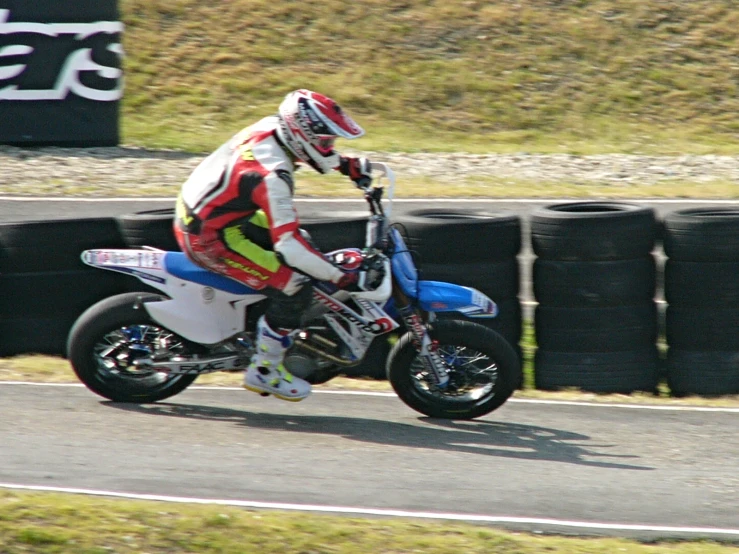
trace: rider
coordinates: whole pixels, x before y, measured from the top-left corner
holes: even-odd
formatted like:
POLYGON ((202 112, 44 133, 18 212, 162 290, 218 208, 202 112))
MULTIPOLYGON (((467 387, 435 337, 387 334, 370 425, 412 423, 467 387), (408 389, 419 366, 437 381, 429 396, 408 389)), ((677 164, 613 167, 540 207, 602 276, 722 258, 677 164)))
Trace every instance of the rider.
POLYGON ((286 349, 291 343, 291 333, 300 326, 300 316, 312 302, 312 287, 306 284, 309 277, 334 283, 340 288, 347 288, 357 282, 357 271, 345 271, 329 261, 303 235, 293 203, 293 176, 297 162, 305 163, 323 175, 335 169, 359 184, 371 182, 371 167, 368 159, 341 156, 333 149, 336 137, 351 139, 360 138, 365 132, 332 99, 312 91, 301 89, 287 94, 275 115, 266 117, 239 132, 200 163, 184 184, 178 198, 174 228, 180 248, 196 264, 234 279, 267 295, 270 300, 265 313, 258 321, 255 352, 244 376, 244 387, 254 392, 271 394, 284 400, 299 401, 310 395, 311 386, 307 381, 291 375, 282 364, 286 349))

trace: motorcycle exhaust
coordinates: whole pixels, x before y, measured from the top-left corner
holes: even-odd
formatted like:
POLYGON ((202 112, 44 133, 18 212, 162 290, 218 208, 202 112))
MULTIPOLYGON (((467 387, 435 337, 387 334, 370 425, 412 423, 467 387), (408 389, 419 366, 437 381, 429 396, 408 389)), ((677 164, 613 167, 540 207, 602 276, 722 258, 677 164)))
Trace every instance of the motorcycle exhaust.
POLYGON ((356 365, 360 360, 351 361, 335 354, 331 354, 319 346, 311 343, 319 343, 325 347, 336 348, 338 344, 318 334, 310 334, 304 331, 298 334, 293 344, 298 348, 330 362, 345 367, 356 365))
POLYGON ((156 361, 150 358, 142 358, 134 361, 134 365, 139 369, 147 369, 165 372, 172 374, 197 374, 197 375, 221 371, 244 371, 250 362, 250 358, 237 354, 234 355, 203 358, 199 359, 177 358, 170 358, 169 361, 156 361))

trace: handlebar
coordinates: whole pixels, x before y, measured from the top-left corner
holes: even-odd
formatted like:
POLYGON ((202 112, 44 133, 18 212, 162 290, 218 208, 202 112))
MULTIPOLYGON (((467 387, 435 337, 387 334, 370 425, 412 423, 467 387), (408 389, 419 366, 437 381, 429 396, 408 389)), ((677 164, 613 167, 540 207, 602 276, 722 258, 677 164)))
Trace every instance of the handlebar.
POLYGON ((385 190, 383 185, 371 186, 371 180, 361 183, 356 184, 364 192, 364 196, 369 205, 371 216, 367 223, 366 246, 369 248, 379 248, 381 246, 385 231, 385 224, 391 213, 392 201, 394 195, 395 181, 395 176, 393 171, 387 164, 380 162, 370 162, 372 172, 378 183, 385 177, 389 183, 389 188, 387 196, 389 202, 387 207, 383 206, 381 201, 385 190))
MULTIPOLYGON (((386 217, 390 217, 392 206, 392 202, 394 195, 395 183, 396 183, 394 171, 384 162, 370 162, 373 174, 373 176, 378 173, 381 175, 375 180, 379 183, 384 176, 388 181, 388 187, 386 197, 388 200, 388 206, 385 210, 386 217)), ((369 186, 363 189, 368 190, 369 186)))

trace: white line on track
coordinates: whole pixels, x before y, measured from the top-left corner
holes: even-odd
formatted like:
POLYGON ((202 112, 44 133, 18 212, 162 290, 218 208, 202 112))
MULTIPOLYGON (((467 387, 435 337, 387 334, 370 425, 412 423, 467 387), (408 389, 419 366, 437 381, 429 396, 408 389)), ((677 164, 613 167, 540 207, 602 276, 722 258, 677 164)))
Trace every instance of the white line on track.
MULTIPOLYGON (((662 411, 684 411, 730 413, 739 413, 739 408, 677 405, 632 404, 618 403, 574 401, 535 399, 525 399, 511 398, 507 402, 514 403, 552 405, 592 407, 662 411)), ((353 396, 396 397, 396 393, 388 392, 340 390, 318 390, 312 391, 317 394, 327 394, 353 396)), ((84 384, 74 383, 50 383, 15 381, 0 381, 0 386, 7 385, 49 387, 67 387, 84 388, 84 384)), ((186 390, 203 390, 212 392, 221 391, 235 391, 244 392, 243 387, 197 386, 191 386, 186 390)))
MULTIPOLYGON (((546 199, 534 198, 401 198, 392 200, 396 203, 425 203, 439 201, 461 203, 521 203, 525 204, 536 203, 548 204, 552 203, 584 201, 583 198, 552 198, 546 199)), ((39 202, 160 202, 174 203, 175 198, 147 197, 42 197, 0 196, 0 201, 39 202)), ((621 198, 607 200, 612 201, 638 202, 654 204, 720 204, 735 205, 739 204, 739 200, 725 199, 680 199, 621 198)), ((304 198, 296 197, 294 201, 305 203, 365 203, 364 198, 304 198)))
POLYGON ((121 498, 125 499, 227 506, 246 508, 332 513, 446 520, 485 523, 502 523, 603 530, 633 531, 707 535, 739 535, 739 529, 723 528, 610 523, 604 522, 560 520, 545 518, 535 518, 435 512, 421 512, 404 510, 322 505, 301 504, 183 497, 148 494, 139 494, 111 491, 75 488, 41 486, 0 483, 0 488, 15 490, 64 493, 121 498))

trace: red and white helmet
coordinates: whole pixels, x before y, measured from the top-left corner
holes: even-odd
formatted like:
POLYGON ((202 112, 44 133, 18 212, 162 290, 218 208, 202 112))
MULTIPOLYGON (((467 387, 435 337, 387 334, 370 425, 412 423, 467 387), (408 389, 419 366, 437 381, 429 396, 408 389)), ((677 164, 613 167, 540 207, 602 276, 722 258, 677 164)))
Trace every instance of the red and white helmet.
POLYGON ((280 105, 278 110, 280 123, 277 129, 278 136, 293 154, 302 161, 309 164, 319 172, 325 174, 339 166, 339 156, 334 150, 334 142, 337 137, 352 139, 358 138, 364 135, 364 130, 331 99, 323 95, 304 89, 299 89, 288 94, 280 105))

